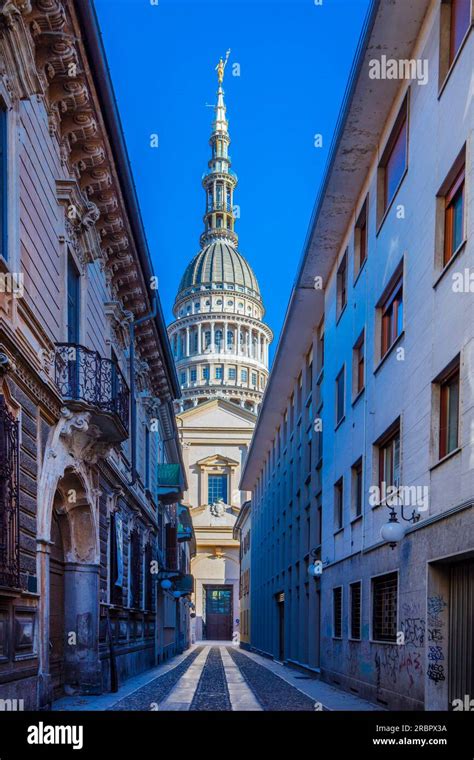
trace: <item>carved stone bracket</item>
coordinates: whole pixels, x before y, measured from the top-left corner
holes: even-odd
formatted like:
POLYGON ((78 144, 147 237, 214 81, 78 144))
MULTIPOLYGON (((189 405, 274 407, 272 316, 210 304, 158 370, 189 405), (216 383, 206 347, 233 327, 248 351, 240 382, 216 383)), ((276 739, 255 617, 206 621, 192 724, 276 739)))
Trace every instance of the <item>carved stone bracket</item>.
POLYGON ((60 434, 61 438, 63 438, 70 453, 74 458, 88 462, 90 464, 96 464, 100 458, 106 458, 113 448, 113 444, 106 442, 100 441, 101 432, 97 426, 90 424, 91 413, 87 412, 83 412, 75 413, 67 408, 62 408, 61 413, 64 420, 60 434))

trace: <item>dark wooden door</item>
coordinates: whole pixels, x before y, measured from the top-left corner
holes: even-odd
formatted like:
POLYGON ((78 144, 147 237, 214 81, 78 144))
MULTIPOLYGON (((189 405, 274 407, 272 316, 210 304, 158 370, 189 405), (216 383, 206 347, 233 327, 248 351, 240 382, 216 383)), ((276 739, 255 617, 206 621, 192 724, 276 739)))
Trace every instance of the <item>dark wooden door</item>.
POLYGON ((232 621, 233 599, 233 591, 232 587, 224 586, 206 586, 204 591, 205 595, 205 638, 208 640, 223 640, 228 641, 232 640, 232 634, 233 628, 232 621))
POLYGON ((50 671, 52 682, 54 698, 58 698, 63 693, 64 673, 64 563, 63 547, 57 517, 53 512, 51 538, 54 543, 51 547, 50 562, 50 634, 49 638, 50 656, 50 671))

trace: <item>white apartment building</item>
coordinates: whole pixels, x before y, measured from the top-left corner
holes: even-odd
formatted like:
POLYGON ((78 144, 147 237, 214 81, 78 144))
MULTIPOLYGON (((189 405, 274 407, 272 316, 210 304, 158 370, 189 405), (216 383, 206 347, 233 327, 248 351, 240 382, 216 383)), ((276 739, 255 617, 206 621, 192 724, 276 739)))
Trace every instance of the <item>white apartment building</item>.
POLYGON ((240 485, 252 493, 251 602, 251 646, 259 652, 320 673, 322 678, 390 709, 452 709, 474 690, 474 255, 473 236, 474 44, 472 3, 461 0, 382 0, 372 3, 361 38, 325 176, 316 204, 266 392, 240 485))

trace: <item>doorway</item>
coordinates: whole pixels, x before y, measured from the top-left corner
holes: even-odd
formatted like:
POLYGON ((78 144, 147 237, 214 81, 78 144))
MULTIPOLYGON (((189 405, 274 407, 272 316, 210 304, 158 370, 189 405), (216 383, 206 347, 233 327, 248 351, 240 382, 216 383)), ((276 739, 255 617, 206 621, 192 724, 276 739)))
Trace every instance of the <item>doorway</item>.
POLYGON ((50 655, 50 670, 53 692, 53 698, 56 699, 63 694, 64 680, 64 641, 65 637, 64 614, 64 552, 58 517, 53 509, 51 532, 51 548, 49 569, 50 585, 50 635, 49 639, 50 655))
POLYGON ((204 595, 203 603, 204 615, 204 638, 208 640, 216 640, 231 641, 233 629, 233 590, 232 586, 209 585, 204 587, 203 591, 204 595))
POLYGON ((284 593, 280 593, 276 596, 278 615, 278 658, 280 662, 284 662, 285 658, 285 597, 284 593))
POLYGON ((449 574, 449 683, 449 693, 448 698, 450 707, 455 700, 464 700, 466 695, 471 699, 474 692, 474 559, 451 564, 449 574))

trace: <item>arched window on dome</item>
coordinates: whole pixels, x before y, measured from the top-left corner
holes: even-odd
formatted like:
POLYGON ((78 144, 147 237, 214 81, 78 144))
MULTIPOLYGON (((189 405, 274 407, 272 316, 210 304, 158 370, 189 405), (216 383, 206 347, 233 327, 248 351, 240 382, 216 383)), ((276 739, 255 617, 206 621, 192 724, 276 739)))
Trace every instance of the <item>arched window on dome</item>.
POLYGON ((227 333, 227 346, 228 348, 232 348, 234 344, 234 334, 232 330, 228 330, 227 333))
POLYGON ((199 311, 200 309, 200 302, 196 302, 194 305, 195 311, 199 311))
POLYGON ((220 352, 222 350, 223 332, 221 329, 215 331, 215 344, 216 350, 220 352))
POLYGON ((194 353, 197 353, 198 349, 198 332, 199 331, 195 330, 193 336, 193 349, 194 353))
POLYGON ((204 333, 204 345, 205 349, 206 349, 210 348, 211 342, 211 332, 210 330, 206 330, 204 333))

